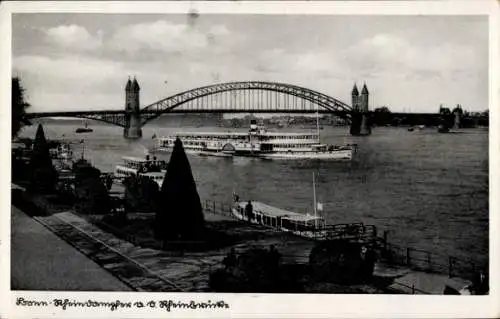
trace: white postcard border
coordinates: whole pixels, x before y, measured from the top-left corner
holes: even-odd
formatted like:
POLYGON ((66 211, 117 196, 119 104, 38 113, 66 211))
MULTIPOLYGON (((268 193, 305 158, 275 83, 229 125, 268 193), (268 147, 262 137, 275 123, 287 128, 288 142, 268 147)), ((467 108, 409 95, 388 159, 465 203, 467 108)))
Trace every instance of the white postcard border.
POLYGON ((261 317, 284 318, 354 318, 365 317, 380 318, 384 317, 411 318, 421 317, 436 318, 499 317, 500 313, 498 282, 500 232, 498 228, 500 224, 498 213, 498 186, 499 175, 497 166, 499 147, 499 126, 498 112, 500 87, 499 76, 499 20, 498 1, 416 1, 408 2, 384 1, 322 1, 316 2, 286 1, 213 2, 58 2, 7 2, 0 6, 1 39, 0 52, 2 58, 0 83, 2 148, 3 164, 0 171, 2 184, 1 200, 3 211, 0 223, 0 271, 1 294, 0 303, 0 317, 13 318, 89 318, 108 318, 112 317, 129 318, 145 317, 158 318, 164 317, 203 318, 250 318, 261 317), (489 153, 490 173, 490 277, 491 287, 489 296, 404 296, 382 295, 293 295, 233 294, 190 294, 71 292, 28 292, 10 291, 10 114, 11 40, 11 12, 27 12, 150 13, 187 13, 194 11, 202 14, 215 13, 242 14, 300 14, 371 15, 375 14, 398 15, 490 15, 490 74, 489 79, 490 141, 489 153), (231 308, 207 310, 196 309, 167 311, 163 308, 132 308, 113 311, 100 307, 78 308, 31 307, 15 306, 19 296, 27 300, 49 301, 55 299, 110 301, 135 302, 170 300, 187 302, 194 301, 225 301, 231 308))

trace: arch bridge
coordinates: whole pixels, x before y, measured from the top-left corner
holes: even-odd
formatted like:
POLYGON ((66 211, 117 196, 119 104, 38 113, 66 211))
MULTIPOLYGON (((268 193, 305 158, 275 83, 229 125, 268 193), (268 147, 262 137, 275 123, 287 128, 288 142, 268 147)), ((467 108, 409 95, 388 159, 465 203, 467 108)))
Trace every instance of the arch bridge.
POLYGON ((148 105, 141 109, 139 103, 139 94, 140 88, 136 80, 129 79, 126 88, 125 110, 80 111, 62 112, 29 113, 28 118, 49 117, 73 117, 90 119, 104 122, 124 127, 124 135, 128 138, 141 137, 141 126, 167 113, 294 113, 298 114, 315 113, 321 113, 334 114, 350 122, 352 115, 355 111, 351 106, 339 100, 325 94, 299 86, 289 84, 258 81, 251 81, 220 83, 196 88, 173 95, 148 105))

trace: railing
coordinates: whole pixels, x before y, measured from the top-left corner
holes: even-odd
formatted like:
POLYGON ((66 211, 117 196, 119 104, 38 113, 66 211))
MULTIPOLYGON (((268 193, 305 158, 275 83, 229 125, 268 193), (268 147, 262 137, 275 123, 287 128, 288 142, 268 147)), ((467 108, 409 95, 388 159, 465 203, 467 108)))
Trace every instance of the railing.
POLYGON ((238 219, 232 214, 231 209, 232 211, 232 205, 227 203, 222 202, 218 202, 211 200, 204 200, 202 203, 203 209, 207 212, 217 215, 233 218, 231 219, 238 219))
POLYGON ((455 257, 443 255, 424 250, 417 249, 409 247, 402 247, 397 245, 386 243, 386 248, 381 248, 380 255, 381 259, 390 264, 405 266, 417 270, 428 272, 447 274, 450 277, 460 277, 466 279, 473 280, 473 276, 478 273, 481 269, 471 261, 461 260, 455 257))

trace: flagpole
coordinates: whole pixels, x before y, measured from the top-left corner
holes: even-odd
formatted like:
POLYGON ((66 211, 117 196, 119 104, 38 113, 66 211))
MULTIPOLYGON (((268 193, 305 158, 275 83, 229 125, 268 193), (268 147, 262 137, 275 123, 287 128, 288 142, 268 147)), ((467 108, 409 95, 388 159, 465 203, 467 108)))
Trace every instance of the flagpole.
POLYGON ((313 171, 313 192, 314 208, 315 226, 317 229, 317 204, 316 197, 315 180, 315 175, 313 171))
POLYGON ((83 143, 82 148, 82 159, 84 159, 85 147, 85 143, 83 138, 82 141, 82 145, 83 143))
POLYGON ((317 106, 316 119, 318 140, 318 143, 320 143, 319 121, 319 107, 320 106, 316 105, 317 106))

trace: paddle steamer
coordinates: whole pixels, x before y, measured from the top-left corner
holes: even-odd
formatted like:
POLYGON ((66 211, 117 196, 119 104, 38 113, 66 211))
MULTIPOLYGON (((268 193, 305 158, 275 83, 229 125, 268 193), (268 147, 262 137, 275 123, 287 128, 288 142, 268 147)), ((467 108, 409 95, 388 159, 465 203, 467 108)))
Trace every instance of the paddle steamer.
POLYGON ((201 155, 227 157, 240 156, 255 157, 269 159, 309 159, 332 160, 351 160, 355 149, 355 145, 350 145, 338 146, 323 144, 320 141, 319 129, 316 133, 294 133, 268 132, 263 125, 257 125, 256 121, 252 121, 248 132, 224 132, 220 133, 208 132, 197 132, 179 133, 174 136, 164 137, 157 138, 157 146, 154 151, 163 152, 171 152, 175 141, 178 137, 183 143, 184 148, 187 153, 201 155))

